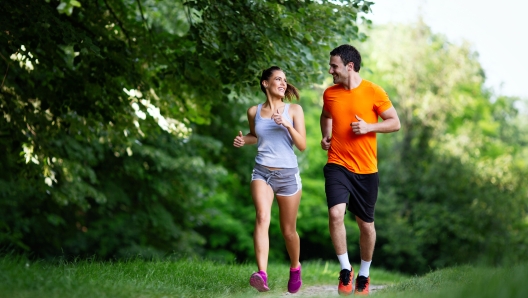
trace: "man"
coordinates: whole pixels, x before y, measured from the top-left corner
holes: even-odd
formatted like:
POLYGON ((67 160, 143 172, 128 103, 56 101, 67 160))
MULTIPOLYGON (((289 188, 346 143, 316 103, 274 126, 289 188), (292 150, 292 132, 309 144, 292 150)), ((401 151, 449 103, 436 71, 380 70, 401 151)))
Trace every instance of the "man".
POLYGON ((324 102, 320 122, 322 137, 321 146, 323 150, 328 150, 328 161, 324 168, 326 197, 329 210, 329 228, 332 241, 341 266, 338 290, 339 295, 348 295, 352 293, 360 295, 368 295, 370 282, 369 271, 374 249, 376 236, 374 224, 374 209, 378 192, 377 146, 375 133, 388 133, 400 130, 400 122, 396 111, 384 90, 370 81, 362 79, 359 74, 361 59, 360 53, 352 45, 341 45, 330 52, 329 72, 333 77, 334 85, 326 89, 323 96, 324 102), (354 272, 348 258, 344 217, 347 208, 354 215, 360 231, 360 247, 361 265, 357 276, 354 290, 354 272), (377 121, 380 116, 382 121, 377 121))

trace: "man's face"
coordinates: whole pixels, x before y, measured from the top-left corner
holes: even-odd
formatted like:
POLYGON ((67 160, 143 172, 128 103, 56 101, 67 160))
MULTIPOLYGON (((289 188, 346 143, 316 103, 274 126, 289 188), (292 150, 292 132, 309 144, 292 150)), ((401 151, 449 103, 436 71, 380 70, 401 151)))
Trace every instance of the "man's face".
POLYGON ((329 66, 330 64, 329 73, 333 76, 333 80, 334 84, 341 84, 347 81, 349 77, 349 73, 347 68, 344 64, 340 56, 331 56, 329 66))

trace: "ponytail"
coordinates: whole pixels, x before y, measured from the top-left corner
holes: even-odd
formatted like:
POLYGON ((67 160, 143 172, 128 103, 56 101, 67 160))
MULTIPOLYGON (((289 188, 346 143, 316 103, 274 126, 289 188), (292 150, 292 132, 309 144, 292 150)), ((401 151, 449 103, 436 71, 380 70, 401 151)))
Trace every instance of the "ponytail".
POLYGON ((299 93, 297 88, 289 83, 287 83, 287 87, 285 93, 285 97, 288 101, 292 101, 294 97, 299 101, 300 97, 299 98, 299 93))

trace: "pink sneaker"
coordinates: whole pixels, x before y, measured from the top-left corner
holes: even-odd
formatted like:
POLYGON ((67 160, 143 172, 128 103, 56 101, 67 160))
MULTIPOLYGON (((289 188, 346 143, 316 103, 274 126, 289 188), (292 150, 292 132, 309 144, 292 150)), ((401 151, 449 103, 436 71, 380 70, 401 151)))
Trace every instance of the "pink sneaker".
POLYGON ((267 284, 267 275, 264 271, 260 271, 252 274, 249 282, 251 286, 255 288, 260 292, 264 292, 269 291, 269 288, 267 284))
POLYGON ((295 269, 291 268, 290 269, 290 277, 288 283, 288 292, 293 293, 294 293, 298 292, 301 287, 302 283, 301 274, 301 266, 295 269))

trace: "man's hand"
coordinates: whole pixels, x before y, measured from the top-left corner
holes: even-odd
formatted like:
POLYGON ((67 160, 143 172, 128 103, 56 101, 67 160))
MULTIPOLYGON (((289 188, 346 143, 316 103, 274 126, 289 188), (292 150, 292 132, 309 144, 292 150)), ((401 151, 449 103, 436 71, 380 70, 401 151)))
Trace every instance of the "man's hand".
POLYGON ((238 148, 239 148, 245 145, 245 143, 243 135, 241 131, 239 131, 239 135, 235 137, 233 145, 238 148))
POLYGON ((324 137, 321 141, 321 148, 326 151, 329 150, 329 149, 331 145, 331 138, 329 137, 324 137))
POLYGON ((352 127, 353 132, 357 135, 363 135, 368 133, 369 132, 368 127, 368 123, 367 123, 362 119, 356 115, 357 116, 355 116, 358 121, 359 122, 353 122, 350 124, 352 127))

